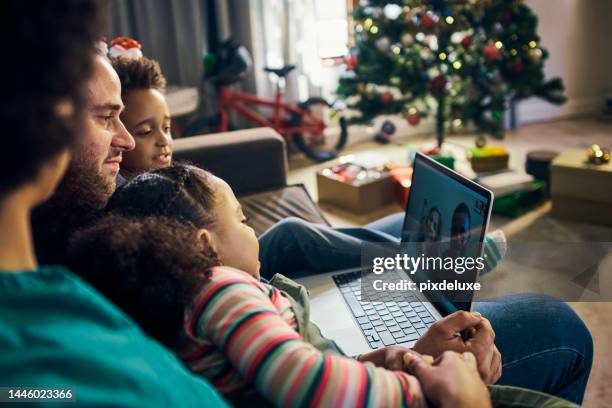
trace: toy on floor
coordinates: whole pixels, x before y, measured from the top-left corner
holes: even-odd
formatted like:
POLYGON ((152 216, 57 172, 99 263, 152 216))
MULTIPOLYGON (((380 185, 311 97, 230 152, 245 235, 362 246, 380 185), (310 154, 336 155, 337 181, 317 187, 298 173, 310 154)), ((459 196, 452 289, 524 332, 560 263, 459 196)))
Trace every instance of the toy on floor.
POLYGON ((387 120, 383 122, 383 123, 379 132, 374 135, 374 141, 382 144, 386 144, 390 143, 391 138, 396 131, 397 130, 395 124, 391 121, 387 120))

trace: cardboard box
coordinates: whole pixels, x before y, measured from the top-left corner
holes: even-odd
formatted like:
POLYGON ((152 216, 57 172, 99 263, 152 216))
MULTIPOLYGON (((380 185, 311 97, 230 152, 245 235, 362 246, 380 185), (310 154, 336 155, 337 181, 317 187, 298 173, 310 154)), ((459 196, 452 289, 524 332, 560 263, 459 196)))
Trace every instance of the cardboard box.
POLYGON ((612 225, 612 164, 594 165, 588 163, 586 150, 574 149, 563 152, 552 161, 551 168, 551 186, 552 214, 560 218, 569 219, 599 224, 612 225))
POLYGON ((318 200, 322 202, 334 205, 355 213, 361 214, 369 212, 392 203, 394 200, 392 180, 391 176, 387 173, 382 173, 381 178, 359 185, 351 184, 328 177, 318 171, 317 176, 318 200))
POLYGON ((557 195, 552 197, 552 215, 556 218, 585 222, 595 223, 599 225, 605 225, 612 226, 612 209, 610 204, 606 203, 587 200, 564 196, 557 195))
POLYGON ((586 149, 572 149, 561 153, 552 161, 551 168, 551 195, 556 196, 563 196, 583 199, 592 201, 612 204, 612 163, 597 165, 587 163, 587 154, 586 149))

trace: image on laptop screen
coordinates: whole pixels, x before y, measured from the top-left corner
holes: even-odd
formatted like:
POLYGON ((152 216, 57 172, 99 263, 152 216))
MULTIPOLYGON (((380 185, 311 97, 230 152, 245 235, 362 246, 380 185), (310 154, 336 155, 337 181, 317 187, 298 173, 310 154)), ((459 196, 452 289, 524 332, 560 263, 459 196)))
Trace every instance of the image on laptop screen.
MULTIPOLYGON (((490 207, 490 194, 475 184, 436 163, 431 163, 430 159, 417 157, 414 164, 414 172, 402 235, 402 242, 407 244, 412 256, 451 258, 466 257, 476 258, 480 256, 490 207)), ((457 278, 463 281, 475 281, 477 277, 477 270, 455 275, 430 269, 421 271, 412 278, 420 281, 430 279, 436 281, 443 279, 457 278)), ((466 302, 459 302, 454 299, 455 308, 466 309, 466 302)))

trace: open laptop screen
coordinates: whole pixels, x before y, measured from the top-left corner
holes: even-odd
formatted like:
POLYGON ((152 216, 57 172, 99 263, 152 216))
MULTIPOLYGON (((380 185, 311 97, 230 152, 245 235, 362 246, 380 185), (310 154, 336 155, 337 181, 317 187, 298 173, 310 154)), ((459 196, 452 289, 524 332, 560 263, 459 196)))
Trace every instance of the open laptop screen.
MULTIPOLYGON (((414 163, 414 171, 402 234, 402 243, 410 243, 409 247, 412 256, 441 257, 469 257, 476 258, 482 255, 482 246, 489 218, 492 201, 492 193, 475 183, 429 158, 421 154, 417 154, 414 163)), ((435 271, 422 270, 411 277, 413 280, 422 281, 439 278, 434 275, 435 271)), ((468 310, 471 306, 471 302, 452 301, 454 308, 468 310)), ((460 275, 463 280, 476 281, 477 271, 460 275)))

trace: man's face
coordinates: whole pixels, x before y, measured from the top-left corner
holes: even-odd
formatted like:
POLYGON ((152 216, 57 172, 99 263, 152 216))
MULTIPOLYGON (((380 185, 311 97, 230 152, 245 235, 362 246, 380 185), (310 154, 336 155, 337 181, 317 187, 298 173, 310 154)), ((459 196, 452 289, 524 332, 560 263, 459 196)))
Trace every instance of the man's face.
POLYGON ((471 234, 470 227, 471 229, 469 215, 463 212, 458 212, 453 215, 452 221, 451 234, 452 232, 451 241, 451 247, 457 250, 463 251, 463 250, 467 245, 469 241, 471 234))
POLYGON ((119 172, 122 159, 122 152, 131 150, 135 147, 135 142, 120 120, 119 116, 124 107, 121 98, 121 86, 119 78, 108 61, 96 55, 92 78, 87 82, 88 92, 88 104, 81 137, 74 153, 72 166, 82 175, 98 181, 108 198, 114 192, 116 185, 116 177, 119 172))

